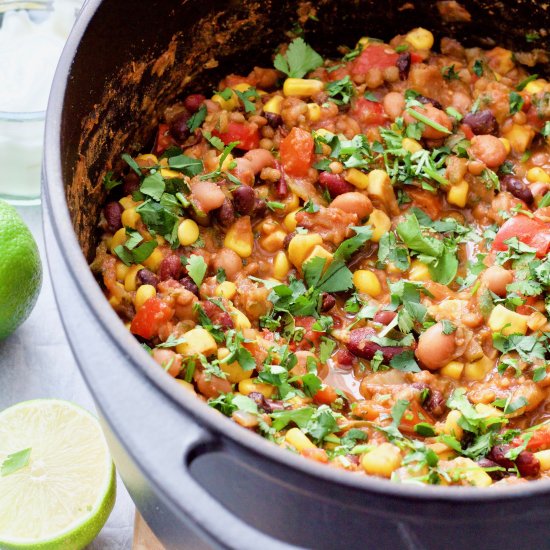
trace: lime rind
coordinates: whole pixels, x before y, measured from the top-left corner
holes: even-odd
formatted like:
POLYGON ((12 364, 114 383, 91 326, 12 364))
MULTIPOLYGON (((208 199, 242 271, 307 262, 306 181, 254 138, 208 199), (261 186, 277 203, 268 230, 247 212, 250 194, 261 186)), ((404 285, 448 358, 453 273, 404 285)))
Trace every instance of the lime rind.
POLYGON ((84 409, 70 402, 53 399, 41 399, 20 403, 0 413, 0 462, 9 454, 28 447, 32 449, 29 464, 20 470, 0 479, 0 549, 77 550, 83 548, 95 538, 111 513, 116 498, 116 474, 102 431, 96 418, 84 409))

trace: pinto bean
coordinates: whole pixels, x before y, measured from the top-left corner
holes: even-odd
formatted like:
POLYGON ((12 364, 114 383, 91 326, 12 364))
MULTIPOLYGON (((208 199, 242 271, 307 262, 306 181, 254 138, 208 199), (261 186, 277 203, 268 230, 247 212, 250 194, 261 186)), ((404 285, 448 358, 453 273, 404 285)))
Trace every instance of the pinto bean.
POLYGON ((443 333, 443 327, 442 323, 436 323, 421 334, 418 342, 418 346, 415 353, 417 358, 423 366, 430 370, 437 370, 443 367, 451 361, 456 350, 456 341, 454 332, 448 335, 443 333))
POLYGON ((321 172, 319 175, 319 183, 328 190, 331 197, 334 198, 345 193, 352 192, 355 190, 355 187, 344 179, 343 175, 327 172, 321 172))
POLYGON ((394 120, 400 116, 405 108, 405 100, 403 94, 398 92, 390 92, 384 96, 383 103, 384 110, 387 115, 393 120, 394 120))
POLYGON ((252 163, 246 158, 242 157, 234 160, 235 167, 231 169, 230 173, 234 175, 239 181, 245 185, 250 186, 254 185, 255 174, 253 168, 252 163))
POLYGON ((165 349, 154 349, 152 353, 153 358, 161 367, 165 368, 170 375, 174 377, 180 373, 182 364, 182 357, 171 350, 165 349))
POLYGON ((227 278, 232 281, 243 267, 242 260, 236 252, 228 248, 223 248, 214 255, 212 262, 212 267, 215 272, 221 268, 225 271, 227 278))
POLYGON ((259 148, 260 149, 253 149, 244 154, 244 158, 248 160, 252 167, 254 174, 260 173, 263 168, 269 167, 273 167, 275 164, 275 160, 272 153, 268 150, 259 148))
POLYGON ((256 197, 255 192, 253 188, 246 185, 242 185, 233 191, 233 201, 234 207, 237 212, 242 215, 250 215, 253 213, 255 204, 256 197))
POLYGON ((231 383, 228 381, 219 377, 212 375, 208 377, 204 371, 195 371, 194 378, 200 394, 201 394, 208 398, 216 397, 222 393, 227 393, 231 392, 231 383))
MULTIPOLYGON (((435 107, 430 103, 427 103, 423 108, 415 107, 412 109, 423 115, 432 121, 442 126, 451 132, 452 128, 452 122, 450 117, 442 110, 435 107)), ((428 139, 440 139, 446 137, 448 134, 434 128, 426 124, 422 133, 422 137, 428 139)), ((418 122, 416 118, 415 118, 407 112, 404 113, 404 122, 408 125, 418 122)))
POLYGON ((226 197, 222 190, 214 182, 204 181, 200 181, 191 186, 192 195, 201 210, 207 213, 220 207, 223 203, 226 197))
POLYGON ((347 192, 338 196, 331 202, 330 207, 337 208, 347 213, 357 214, 360 219, 363 219, 369 215, 373 210, 373 206, 369 198, 365 195, 359 192, 347 192))
POLYGON ((505 287, 513 282, 514 276, 513 272, 497 265, 494 265, 490 267, 483 273, 482 278, 490 291, 499 296, 505 296, 507 292, 505 287))
POLYGON ((156 288, 158 284, 159 279, 154 273, 147 269, 142 269, 138 271, 137 276, 138 279, 141 284, 145 284, 153 286, 156 288))
POLYGON ((495 168, 501 165, 506 160, 507 154, 505 146, 497 137, 490 135, 476 135, 471 141, 470 151, 473 156, 484 163, 488 168, 495 168))
POLYGON ((182 270, 182 266, 180 258, 175 254, 170 254, 164 258, 161 262, 159 267, 158 274, 159 278, 163 281, 169 279, 178 279, 182 270))
POLYGON ((381 346, 371 340, 377 334, 372 328, 359 328, 359 329, 355 329, 350 332, 350 339, 347 344, 348 350, 354 355, 369 360, 373 359, 374 356, 377 351, 381 351, 385 361, 389 361, 404 351, 409 348, 398 346, 381 346))
POLYGON ((114 233, 115 232, 122 227, 121 216, 124 209, 120 203, 116 201, 109 202, 104 208, 103 212, 107 225, 108 230, 114 233))
POLYGON ((486 134, 496 135, 499 129, 497 121, 495 117, 490 109, 486 109, 475 113, 469 113, 464 116, 463 123, 469 126, 475 135, 488 135, 486 134))
POLYGON ((529 205, 533 203, 534 199, 533 193, 529 187, 519 179, 511 175, 505 175, 501 180, 501 184, 503 189, 509 192, 517 198, 529 205))

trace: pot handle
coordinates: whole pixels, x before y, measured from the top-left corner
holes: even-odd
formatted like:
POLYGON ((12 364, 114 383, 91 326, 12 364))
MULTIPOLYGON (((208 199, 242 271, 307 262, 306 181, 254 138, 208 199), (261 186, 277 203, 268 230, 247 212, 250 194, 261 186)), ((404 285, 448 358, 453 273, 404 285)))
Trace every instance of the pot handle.
MULTIPOLYGON (((297 550, 299 547, 284 542, 262 532, 232 513, 204 489, 191 473, 190 468, 193 458, 210 448, 221 449, 217 436, 210 433, 193 421, 189 420, 185 429, 185 437, 183 443, 183 455, 175 453, 169 453, 168 457, 175 463, 167 465, 167 471, 178 472, 178 479, 171 480, 171 492, 177 487, 178 504, 195 524, 202 527, 204 531, 216 545, 243 550, 256 550, 260 548, 264 550, 297 550), (182 457, 184 462, 178 464, 182 457)), ((159 460, 167 458, 158 447, 159 460)), ((179 420, 181 425, 182 417, 180 413, 179 420)))

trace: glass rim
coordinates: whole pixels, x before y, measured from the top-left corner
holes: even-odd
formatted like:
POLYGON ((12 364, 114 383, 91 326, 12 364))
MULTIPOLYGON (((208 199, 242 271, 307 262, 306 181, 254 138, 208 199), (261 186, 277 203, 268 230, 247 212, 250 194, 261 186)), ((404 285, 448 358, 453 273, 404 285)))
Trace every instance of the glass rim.
POLYGON ((0 121, 16 122, 35 121, 45 120, 46 112, 45 110, 41 111, 19 112, 13 111, 4 111, 0 110, 0 121))

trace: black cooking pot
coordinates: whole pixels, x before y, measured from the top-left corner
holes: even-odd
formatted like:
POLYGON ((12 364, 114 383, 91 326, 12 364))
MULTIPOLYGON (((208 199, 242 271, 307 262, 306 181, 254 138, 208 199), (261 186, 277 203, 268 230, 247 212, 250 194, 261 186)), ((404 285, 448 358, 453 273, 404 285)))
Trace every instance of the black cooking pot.
MULTIPOLYGON (((56 75, 48 111, 44 171, 44 219, 49 264, 63 323, 84 377, 95 398, 119 472, 143 516, 168 549, 221 547, 264 550, 283 547, 407 549, 521 548, 550 548, 547 526, 550 522, 550 484, 541 482, 490 490, 404 485, 344 472, 302 459, 241 428, 189 394, 159 368, 124 327, 104 297, 88 267, 97 241, 97 223, 104 196, 101 179, 107 169, 117 169, 121 152, 140 152, 150 141, 159 113, 184 91, 211 91, 222 74, 247 71, 255 64, 270 64, 270 54, 297 20, 295 1, 266 1, 89 0, 69 40, 56 75)), ((547 48, 550 8, 538 1, 508 2, 465 1, 466 12, 451 11, 455 2, 345 0, 315 2, 317 19, 302 19, 307 40, 323 53, 335 55, 338 44, 353 45, 361 35, 387 38, 421 24, 439 36, 450 35, 469 45, 491 46, 498 43, 516 50, 547 48), (526 41, 526 32, 540 34, 535 42, 526 41)))

